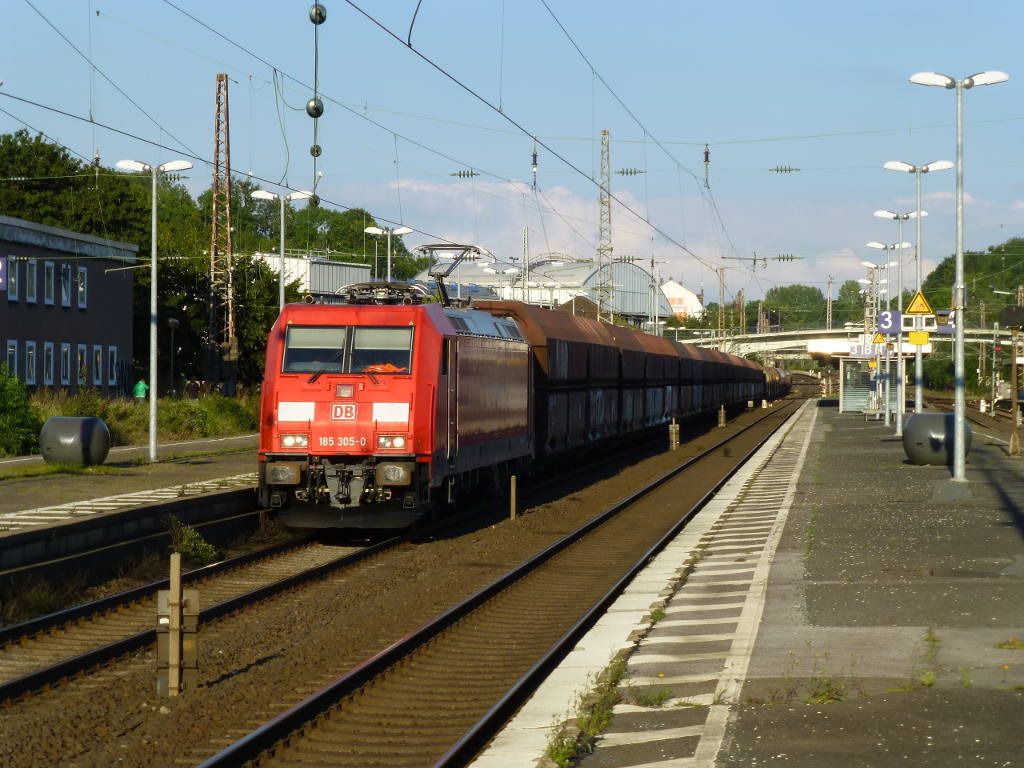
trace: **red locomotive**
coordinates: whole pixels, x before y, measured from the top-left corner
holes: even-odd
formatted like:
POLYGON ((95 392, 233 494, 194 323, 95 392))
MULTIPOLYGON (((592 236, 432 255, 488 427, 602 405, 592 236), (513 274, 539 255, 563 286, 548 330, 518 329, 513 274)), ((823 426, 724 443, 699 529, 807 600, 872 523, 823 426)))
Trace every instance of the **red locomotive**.
POLYGON ((286 305, 268 338, 262 405, 259 456, 259 491, 261 504, 280 509, 283 522, 298 527, 392 528, 406 526, 461 492, 477 487, 490 487, 525 464, 543 463, 680 418, 716 411, 720 406, 780 395, 785 385, 784 375, 748 360, 580 317, 510 301, 482 302, 467 310, 416 301, 411 290, 396 294, 392 285, 353 286, 348 305, 286 305))

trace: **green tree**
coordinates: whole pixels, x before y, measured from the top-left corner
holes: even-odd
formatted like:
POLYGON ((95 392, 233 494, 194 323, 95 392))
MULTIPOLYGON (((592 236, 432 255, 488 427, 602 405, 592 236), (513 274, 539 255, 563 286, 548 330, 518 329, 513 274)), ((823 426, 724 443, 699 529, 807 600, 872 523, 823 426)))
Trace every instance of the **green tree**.
POLYGON ((826 313, 825 299, 819 288, 801 285, 775 286, 766 293, 763 303, 765 310, 772 313, 772 325, 777 324, 786 329, 819 328, 824 326, 826 313), (776 322, 774 313, 777 313, 778 321, 776 322))
POLYGON ((38 448, 38 436, 43 423, 38 413, 30 404, 28 391, 18 378, 8 372, 6 364, 0 363, 0 455, 23 455, 35 452, 38 448))

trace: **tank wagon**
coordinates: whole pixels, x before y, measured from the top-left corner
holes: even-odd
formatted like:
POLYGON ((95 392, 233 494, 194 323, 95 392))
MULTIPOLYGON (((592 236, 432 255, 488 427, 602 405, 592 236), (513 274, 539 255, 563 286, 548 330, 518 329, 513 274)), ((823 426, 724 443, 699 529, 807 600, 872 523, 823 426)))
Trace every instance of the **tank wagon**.
POLYGON ((674 419, 688 419, 745 401, 777 397, 784 393, 785 374, 745 359, 568 314, 510 301, 490 301, 464 309, 435 304, 396 304, 286 305, 269 335, 262 397, 259 455, 259 502, 278 509, 284 523, 298 527, 396 528, 408 525, 462 493, 488 492, 514 472, 574 458, 591 447, 626 438, 674 419))

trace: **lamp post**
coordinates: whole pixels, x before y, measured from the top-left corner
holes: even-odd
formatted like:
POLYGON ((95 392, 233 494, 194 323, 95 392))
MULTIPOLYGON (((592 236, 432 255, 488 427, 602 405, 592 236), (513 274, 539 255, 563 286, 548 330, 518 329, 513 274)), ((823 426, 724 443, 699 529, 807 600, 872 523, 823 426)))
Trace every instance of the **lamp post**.
MULTIPOLYGON (((953 164, 948 161, 934 161, 919 167, 902 161, 890 161, 885 163, 883 167, 890 170, 906 172, 915 174, 915 217, 916 221, 915 250, 916 291, 920 292, 922 288, 921 218, 925 215, 921 210, 921 175, 933 171, 946 170, 952 168, 953 164)), ((921 349, 919 345, 915 351, 915 413, 921 413, 923 408, 923 365, 921 349)))
MULTIPOLYGON (((910 243, 904 243, 902 235, 903 221, 913 218, 918 219, 928 215, 926 211, 913 211, 905 213, 898 213, 887 210, 876 210, 873 215, 877 217, 896 220, 898 224, 898 240, 900 244, 900 253, 897 272, 898 288, 898 303, 897 307, 902 319, 903 305, 903 248, 910 247, 910 243)), ((897 427, 896 436, 903 436, 903 418, 905 411, 905 400, 906 394, 905 369, 903 349, 902 324, 898 336, 898 394, 897 427)), ((870 247, 879 247, 869 242, 870 247)))
POLYGON ((283 308, 285 301, 285 211, 286 201, 308 199, 313 196, 311 192, 303 191, 296 191, 283 195, 279 195, 263 190, 255 190, 250 194, 254 199, 265 200, 279 199, 280 203, 279 246, 279 313, 283 308))
POLYGON ((386 273, 387 282, 390 283, 392 278, 391 271, 392 258, 391 241, 392 235, 400 236, 411 233, 415 230, 408 227, 402 226, 394 228, 371 226, 364 229, 364 233, 375 235, 387 235, 387 275, 386 273))
MULTIPOLYGON (((874 317, 874 332, 878 333, 878 315, 880 304, 880 291, 881 279, 878 274, 880 270, 886 269, 889 264, 883 265, 868 261, 862 261, 861 265, 868 269, 868 279, 857 281, 866 285, 867 294, 865 306, 864 338, 866 343, 872 325, 871 318, 874 317)), ((884 400, 885 405, 886 425, 888 425, 888 392, 883 390, 883 380, 887 388, 887 378, 882 376, 881 357, 881 350, 876 352, 875 396, 876 400, 875 405, 877 409, 879 400, 884 400)))
POLYGON ((174 160, 155 166, 132 160, 121 160, 116 163, 116 167, 127 171, 141 173, 151 172, 151 273, 150 302, 149 372, 151 383, 149 394, 149 427, 148 446, 149 460, 155 462, 157 458, 157 184, 158 176, 162 173, 184 171, 193 167, 190 162, 183 160, 174 160))
POLYGON ((956 229, 955 281, 953 288, 953 300, 956 323, 954 329, 954 378, 955 390, 954 413, 954 448, 953 481, 966 482, 966 451, 964 422, 966 409, 964 361, 964 350, 966 311, 964 276, 963 237, 963 91, 973 87, 1001 83, 1010 79, 1006 73, 999 71, 984 71, 959 80, 939 73, 927 72, 916 73, 909 78, 912 83, 956 90, 956 229))
MULTIPOLYGON (((904 248, 910 247, 910 243, 902 242, 891 244, 886 244, 876 241, 867 242, 868 247, 886 251, 886 262, 887 276, 891 274, 891 267, 893 263, 889 257, 890 252, 896 250, 900 252, 897 263, 897 277, 898 309, 902 317, 902 252, 904 248)), ((902 326, 896 333, 898 353, 897 380, 896 436, 902 436, 902 420, 904 409, 904 387, 902 365, 902 326)), ((886 358, 886 385, 887 389, 886 414, 886 426, 889 426, 890 407, 888 390, 890 386, 891 372, 891 358, 887 353, 886 358)), ((891 292, 892 282, 891 277, 887 277, 886 309, 891 308, 891 292)), ((877 211, 875 215, 888 212, 877 211)))

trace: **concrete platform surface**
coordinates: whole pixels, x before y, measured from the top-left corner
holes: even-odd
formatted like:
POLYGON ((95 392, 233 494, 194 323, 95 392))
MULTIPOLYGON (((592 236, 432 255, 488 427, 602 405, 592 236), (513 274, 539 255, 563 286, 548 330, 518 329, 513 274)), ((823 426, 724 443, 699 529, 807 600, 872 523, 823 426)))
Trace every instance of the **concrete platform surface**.
POLYGON ((910 465, 893 430, 855 415, 839 415, 833 403, 823 401, 795 500, 770 573, 766 607, 739 702, 733 705, 724 745, 714 764, 721 766, 746 766, 776 763, 792 766, 1024 765, 1020 724, 1024 715, 1024 459, 1007 456, 1003 441, 976 432, 967 465, 968 499, 944 501, 951 474, 947 467, 910 465))
POLYGON ((11 459, 0 459, 0 515, 44 507, 52 507, 129 493, 185 486, 219 478, 257 472, 256 452, 257 434, 232 437, 204 439, 163 444, 158 449, 158 463, 147 462, 147 446, 129 446, 113 448, 104 466, 82 473, 56 473, 36 475, 18 474, 43 463, 38 457, 22 457, 11 459))

